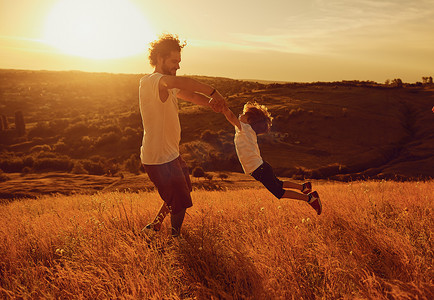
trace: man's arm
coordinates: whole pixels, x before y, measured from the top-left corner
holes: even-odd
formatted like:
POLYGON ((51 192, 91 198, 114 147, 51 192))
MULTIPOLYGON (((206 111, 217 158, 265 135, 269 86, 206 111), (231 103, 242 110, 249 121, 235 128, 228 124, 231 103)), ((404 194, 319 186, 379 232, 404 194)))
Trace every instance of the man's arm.
POLYGON ((160 88, 171 89, 176 88, 182 90, 201 93, 205 95, 209 96, 214 92, 214 88, 207 84, 205 84, 191 78, 165 75, 161 77, 159 82, 160 88))
MULTIPOLYGON (((166 94, 168 95, 167 90, 170 89, 176 88, 180 90, 177 95, 181 99, 197 104, 212 107, 215 112, 220 112, 225 105, 226 107, 226 102, 222 95, 219 92, 209 85, 190 78, 164 75, 159 82, 160 93, 160 97, 166 94), (213 97, 211 101, 209 97, 213 97)), ((163 98, 162 101, 166 101, 163 98)))
POLYGON ((238 127, 239 130, 241 130, 241 124, 239 120, 231 110, 226 106, 223 110, 222 112, 225 116, 228 121, 234 126, 238 127))
POLYGON ((211 106, 209 102, 210 100, 210 98, 200 93, 188 91, 186 90, 181 90, 177 93, 177 97, 183 100, 191 102, 195 104, 206 106, 211 106))

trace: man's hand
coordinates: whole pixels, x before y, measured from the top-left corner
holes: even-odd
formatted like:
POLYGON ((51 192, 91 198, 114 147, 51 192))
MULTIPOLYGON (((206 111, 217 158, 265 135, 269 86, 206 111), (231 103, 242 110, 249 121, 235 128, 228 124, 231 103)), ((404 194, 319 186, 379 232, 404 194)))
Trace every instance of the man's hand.
POLYGON ((212 97, 209 101, 209 103, 211 107, 214 111, 218 113, 222 112, 225 107, 227 107, 227 104, 225 100, 221 94, 217 91, 216 90, 212 97))

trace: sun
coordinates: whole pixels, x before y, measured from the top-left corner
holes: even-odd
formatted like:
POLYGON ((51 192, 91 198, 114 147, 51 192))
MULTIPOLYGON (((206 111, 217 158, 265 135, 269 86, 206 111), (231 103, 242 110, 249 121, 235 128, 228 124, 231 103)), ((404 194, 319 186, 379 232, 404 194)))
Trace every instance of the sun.
POLYGON ((104 59, 125 57, 134 55, 143 52, 146 48, 146 44, 150 42, 154 36, 151 28, 143 15, 129 0, 59 0, 52 9, 47 17, 45 26, 44 39, 47 43, 59 49, 64 53, 72 55, 96 59, 104 59))

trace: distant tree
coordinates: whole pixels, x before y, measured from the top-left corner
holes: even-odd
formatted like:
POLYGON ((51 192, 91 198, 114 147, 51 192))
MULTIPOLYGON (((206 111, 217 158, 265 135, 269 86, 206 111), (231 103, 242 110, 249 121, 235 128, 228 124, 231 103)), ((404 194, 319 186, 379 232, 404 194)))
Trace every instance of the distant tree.
POLYGON ((395 87, 401 88, 403 87, 403 83, 401 79, 399 78, 397 78, 393 80, 392 83, 395 87))
POLYGON ((140 161, 136 155, 134 154, 132 154, 125 162, 125 169, 130 172, 137 175, 140 173, 140 169, 141 165, 140 161))
POLYGON ((429 76, 425 77, 422 77, 422 83, 425 84, 433 84, 433 81, 432 76, 427 77, 429 76))
POLYGON ((68 148, 65 143, 63 138, 62 138, 57 141, 57 142, 53 147, 56 152, 61 153, 65 153, 68 149, 68 148))
POLYGON ((74 166, 71 171, 71 173, 76 174, 88 174, 88 172, 84 167, 83 163, 80 161, 76 161, 78 162, 75 162, 74 166))
POLYGON ((105 163, 102 161, 93 161, 89 159, 84 159, 83 161, 82 159, 83 166, 87 171, 90 175, 102 175, 106 174, 107 170, 105 163))
POLYGON ((24 136, 25 134, 25 124, 23 115, 22 111, 16 111, 15 114, 15 125, 16 131, 19 137, 20 136, 24 136))
POLYGON ((386 87, 387 86, 390 85, 390 81, 388 78, 385 82, 386 87))

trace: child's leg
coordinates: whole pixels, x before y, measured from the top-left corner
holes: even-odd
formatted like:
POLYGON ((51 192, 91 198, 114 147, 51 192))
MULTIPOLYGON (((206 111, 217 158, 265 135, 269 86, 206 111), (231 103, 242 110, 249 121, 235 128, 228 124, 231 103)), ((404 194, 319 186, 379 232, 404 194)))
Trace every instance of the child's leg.
POLYGON ((288 181, 283 181, 283 188, 286 188, 299 190, 301 191, 303 187, 303 186, 304 185, 300 184, 294 182, 288 181))
POLYGON ((280 199, 285 198, 299 200, 307 202, 310 205, 317 211, 318 215, 321 214, 321 204, 317 192, 310 193, 311 187, 310 182, 299 184, 288 181, 284 182, 280 180, 276 177, 272 168, 268 163, 264 161, 262 165, 251 174, 255 179, 259 181, 276 197, 280 199), (288 188, 297 189, 302 192, 298 192, 284 189, 285 187, 288 188))
POLYGON ((283 184, 283 188, 286 188, 300 190, 302 193, 307 194, 311 192, 312 190, 312 186, 310 182, 306 182, 302 184, 299 184, 294 182, 288 181, 284 181, 283 184))
POLYGON ((285 198, 298 200, 305 201, 316 211, 318 215, 320 215, 322 211, 322 204, 317 192, 315 191, 308 194, 300 193, 293 191, 289 190, 285 190, 285 191, 284 195, 280 198, 285 198))
POLYGON ((309 198, 310 197, 306 194, 301 193, 294 191, 289 190, 285 190, 285 192, 282 198, 285 198, 299 200, 308 202, 309 198))

